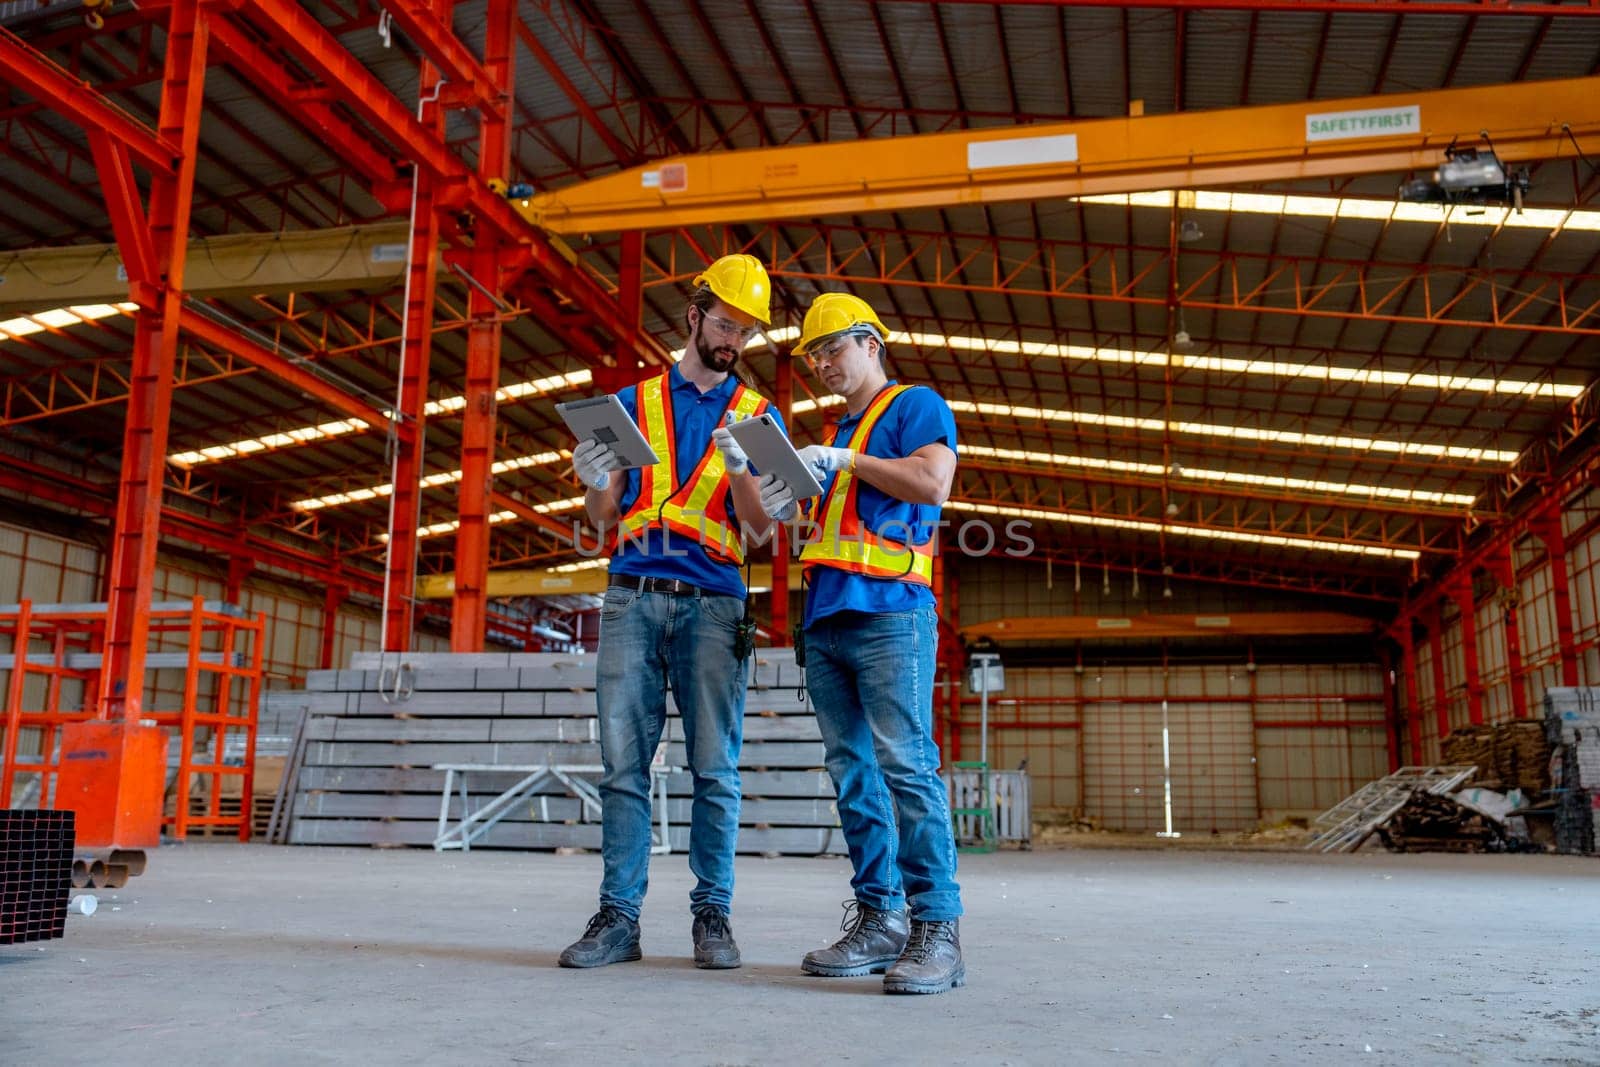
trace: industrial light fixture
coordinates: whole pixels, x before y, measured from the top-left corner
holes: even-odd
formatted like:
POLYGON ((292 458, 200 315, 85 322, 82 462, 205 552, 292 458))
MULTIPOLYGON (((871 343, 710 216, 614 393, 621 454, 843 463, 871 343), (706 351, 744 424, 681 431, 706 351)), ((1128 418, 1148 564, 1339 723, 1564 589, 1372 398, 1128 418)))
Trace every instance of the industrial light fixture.
POLYGON ((51 309, 0 321, 0 340, 13 340, 50 329, 59 329, 120 314, 133 314, 139 309, 137 304, 124 302, 115 304, 102 304, 80 305, 51 309))
POLYGON ((1554 233, 1570 231, 1600 232, 1600 211, 1590 209, 1528 208, 1517 212, 1514 208, 1465 204, 1418 203, 1392 199, 1383 200, 1263 193, 1155 190, 1128 194, 1098 194, 1077 198, 1084 203, 1170 210, 1181 197, 1183 209, 1190 211, 1333 219, 1356 219, 1405 224, 1472 226, 1491 228, 1515 228, 1554 233))
MULTIPOLYGON (((1175 463, 1168 469, 1158 464, 1106 459, 1102 457, 999 448, 975 444, 961 446, 964 456, 1141 475, 1158 479, 1166 469, 1172 477, 1196 481, 1251 486, 1278 490, 1336 494, 1357 498, 1469 508, 1477 500, 1474 495, 1441 492, 1410 487, 1394 487, 1198 468, 1187 468, 1175 463)), ((1167 513, 1174 516, 1180 510, 1176 504, 1168 504, 1167 513)))
MULTIPOLYGON (((1238 530, 1164 525, 1156 522, 1068 511, 1055 511, 951 499, 945 506, 949 509, 1003 517, 1021 518, 1155 534, 1164 532, 1168 536, 1192 537, 1197 539, 1261 545, 1284 548, 1401 560, 1420 559, 1421 553, 1415 550, 1238 530)), ((1106 590, 1109 594, 1109 578, 1107 573, 1106 590)))
POLYGON ((1015 420, 1028 419, 1159 433, 1253 441, 1298 447, 1459 460, 1470 462, 1511 464, 1519 455, 1514 451, 1379 438, 1370 438, 1347 434, 1324 434, 1292 430, 1117 415, 1103 413, 957 400, 949 400, 948 405, 956 412, 1015 420))
MULTIPOLYGON (((383 483, 295 501, 288 505, 294 510, 311 511, 388 496, 394 491, 391 483, 383 483)), ((544 466, 558 461, 571 454, 563 451, 546 451, 495 462, 491 469, 493 474, 498 475, 532 467, 544 466)), ((460 482, 463 472, 458 469, 424 476, 418 483, 421 488, 434 488, 460 482)))
MULTIPOLYGON (((416 535, 418 539, 426 539, 455 532, 459 527, 459 520, 451 520, 419 527, 416 535)), ((583 497, 575 497, 531 506, 531 510, 541 513, 549 513, 567 510, 581 506, 583 502, 583 497)), ((520 517, 516 512, 508 510, 492 513, 487 519, 492 526, 516 520, 520 517)), ((378 540, 386 542, 390 539, 387 533, 378 534, 378 540)))

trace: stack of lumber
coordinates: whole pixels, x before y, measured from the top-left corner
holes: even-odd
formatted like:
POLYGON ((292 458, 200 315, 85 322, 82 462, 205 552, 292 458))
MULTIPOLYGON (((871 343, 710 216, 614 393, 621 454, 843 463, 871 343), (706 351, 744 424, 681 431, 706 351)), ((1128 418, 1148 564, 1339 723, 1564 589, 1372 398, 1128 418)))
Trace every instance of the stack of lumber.
POLYGON ((1448 764, 1474 765, 1479 769, 1474 782, 1480 787, 1506 792, 1519 788, 1527 798, 1535 797, 1550 789, 1551 744, 1547 738, 1544 724, 1534 720, 1518 720, 1492 725, 1477 725, 1458 728, 1443 741, 1443 759, 1448 764))
POLYGON ((1461 804, 1452 797, 1420 789, 1414 791, 1406 803, 1378 829, 1385 845, 1394 851, 1409 852, 1423 851, 1468 852, 1502 851, 1505 847, 1505 834, 1499 823, 1461 804))
POLYGON ((1592 854, 1596 851, 1595 823, 1600 804, 1600 688, 1557 687, 1545 690, 1545 725, 1547 740, 1554 746, 1556 755, 1552 762, 1552 789, 1556 795, 1556 845, 1560 852, 1592 854))
MULTIPOLYGON (((274 714, 304 713, 303 736, 285 771, 286 824, 277 838, 296 844, 431 846, 436 836, 445 773, 433 764, 598 765, 601 761, 597 732, 594 657, 557 654, 361 654, 354 656, 350 670, 312 672, 305 691, 267 693, 274 714)), ((788 649, 761 649, 750 663, 742 755, 741 852, 815 855, 845 852, 816 720, 800 689, 802 679, 788 649)), ((474 847, 598 849, 601 832, 598 822, 586 817, 580 800, 555 783, 493 827, 474 847)), ((687 850, 693 781, 686 769, 667 776, 667 812, 673 851, 687 850)), ((471 814, 522 777, 522 773, 472 773, 464 813, 471 814)), ((669 695, 665 763, 674 769, 688 767, 682 726, 669 695)), ((464 814, 459 788, 449 801, 452 820, 464 814)))

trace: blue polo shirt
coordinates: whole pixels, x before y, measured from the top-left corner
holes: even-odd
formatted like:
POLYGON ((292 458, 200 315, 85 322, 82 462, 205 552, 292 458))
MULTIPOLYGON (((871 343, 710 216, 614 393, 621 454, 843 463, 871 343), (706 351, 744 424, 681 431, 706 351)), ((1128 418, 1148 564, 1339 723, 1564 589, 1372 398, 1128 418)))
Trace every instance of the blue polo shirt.
MULTIPOLYGON (((714 560, 695 537, 672 535, 660 528, 650 528, 640 537, 626 537, 621 548, 613 552, 609 568, 610 574, 682 580, 716 593, 742 597, 747 594, 740 567, 714 560)), ((674 366, 668 371, 676 448, 675 484, 680 486, 690 478, 711 444, 711 434, 723 421, 739 383, 731 373, 715 388, 703 393, 674 366)), ((623 472, 627 480, 619 506, 624 515, 638 498, 642 472, 633 469, 623 472)), ((618 392, 618 399, 630 415, 637 419, 637 386, 628 386, 618 392)), ((730 492, 727 511, 736 529, 738 520, 730 492)))
MULTIPOLYGON (((808 626, 830 615, 846 611, 874 613, 907 611, 936 602, 931 589, 917 583, 866 576, 823 565, 808 568, 804 624, 808 626)), ((932 389, 915 386, 895 398, 869 435, 864 453, 886 459, 904 458, 928 444, 938 443, 957 451, 955 418, 945 401, 932 389)), ((857 508, 867 529, 882 530, 884 523, 905 524, 890 526, 891 536, 900 537, 909 526, 914 543, 925 544, 934 534, 941 507, 897 500, 858 477, 857 508)), ((842 448, 860 422, 860 414, 841 417, 834 443, 842 448)), ((836 475, 831 472, 821 481, 825 492, 830 488, 836 475)))

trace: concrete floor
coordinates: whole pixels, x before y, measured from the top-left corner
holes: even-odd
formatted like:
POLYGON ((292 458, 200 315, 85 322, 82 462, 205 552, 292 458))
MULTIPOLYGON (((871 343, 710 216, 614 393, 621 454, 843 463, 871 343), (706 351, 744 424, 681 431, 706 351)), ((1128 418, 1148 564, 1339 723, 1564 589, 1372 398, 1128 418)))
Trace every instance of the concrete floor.
POLYGON ((557 969, 555 958, 592 912, 598 856, 187 845, 162 849, 126 890, 101 892, 96 916, 70 916, 65 940, 0 948, 0 1063, 715 1063, 1149 1063, 1600 1063, 1600 862, 1544 856, 1305 856, 1297 853, 1059 850, 963 857, 969 987, 932 998, 885 998, 877 978, 829 980, 804 977, 796 967, 802 952, 832 939, 849 878, 844 860, 740 858, 734 926, 747 964, 734 972, 699 972, 690 965, 685 858, 658 857, 644 919, 644 961, 584 973, 557 969))

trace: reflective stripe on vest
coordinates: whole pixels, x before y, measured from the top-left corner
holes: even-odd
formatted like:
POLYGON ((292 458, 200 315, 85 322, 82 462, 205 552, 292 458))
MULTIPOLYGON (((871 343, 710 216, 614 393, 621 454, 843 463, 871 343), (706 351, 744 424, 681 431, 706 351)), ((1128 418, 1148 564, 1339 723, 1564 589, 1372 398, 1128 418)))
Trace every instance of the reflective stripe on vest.
MULTIPOLYGON (((886 538, 864 526, 859 513, 857 478, 851 471, 839 471, 819 504, 813 504, 810 515, 814 523, 819 513, 822 517, 815 539, 804 547, 799 558, 803 567, 822 565, 877 578, 905 581, 932 587, 932 540, 923 545, 909 545, 886 538)), ((897 385, 881 393, 869 404, 846 447, 862 455, 874 428, 895 398, 913 386, 897 385)), ((838 432, 836 427, 828 444, 834 444, 838 432)))
MULTIPOLYGON (((639 494, 617 527, 614 549, 620 549, 626 539, 642 540, 646 528, 664 529, 697 542, 712 558, 737 565, 743 561, 742 543, 728 516, 728 488, 725 476, 725 462, 721 452, 710 440, 696 468, 681 486, 675 484, 677 461, 669 372, 637 385, 636 422, 660 460, 655 466, 641 469, 639 494)), ((740 384, 718 420, 719 426, 729 410, 747 418, 768 408, 765 398, 740 384)))

